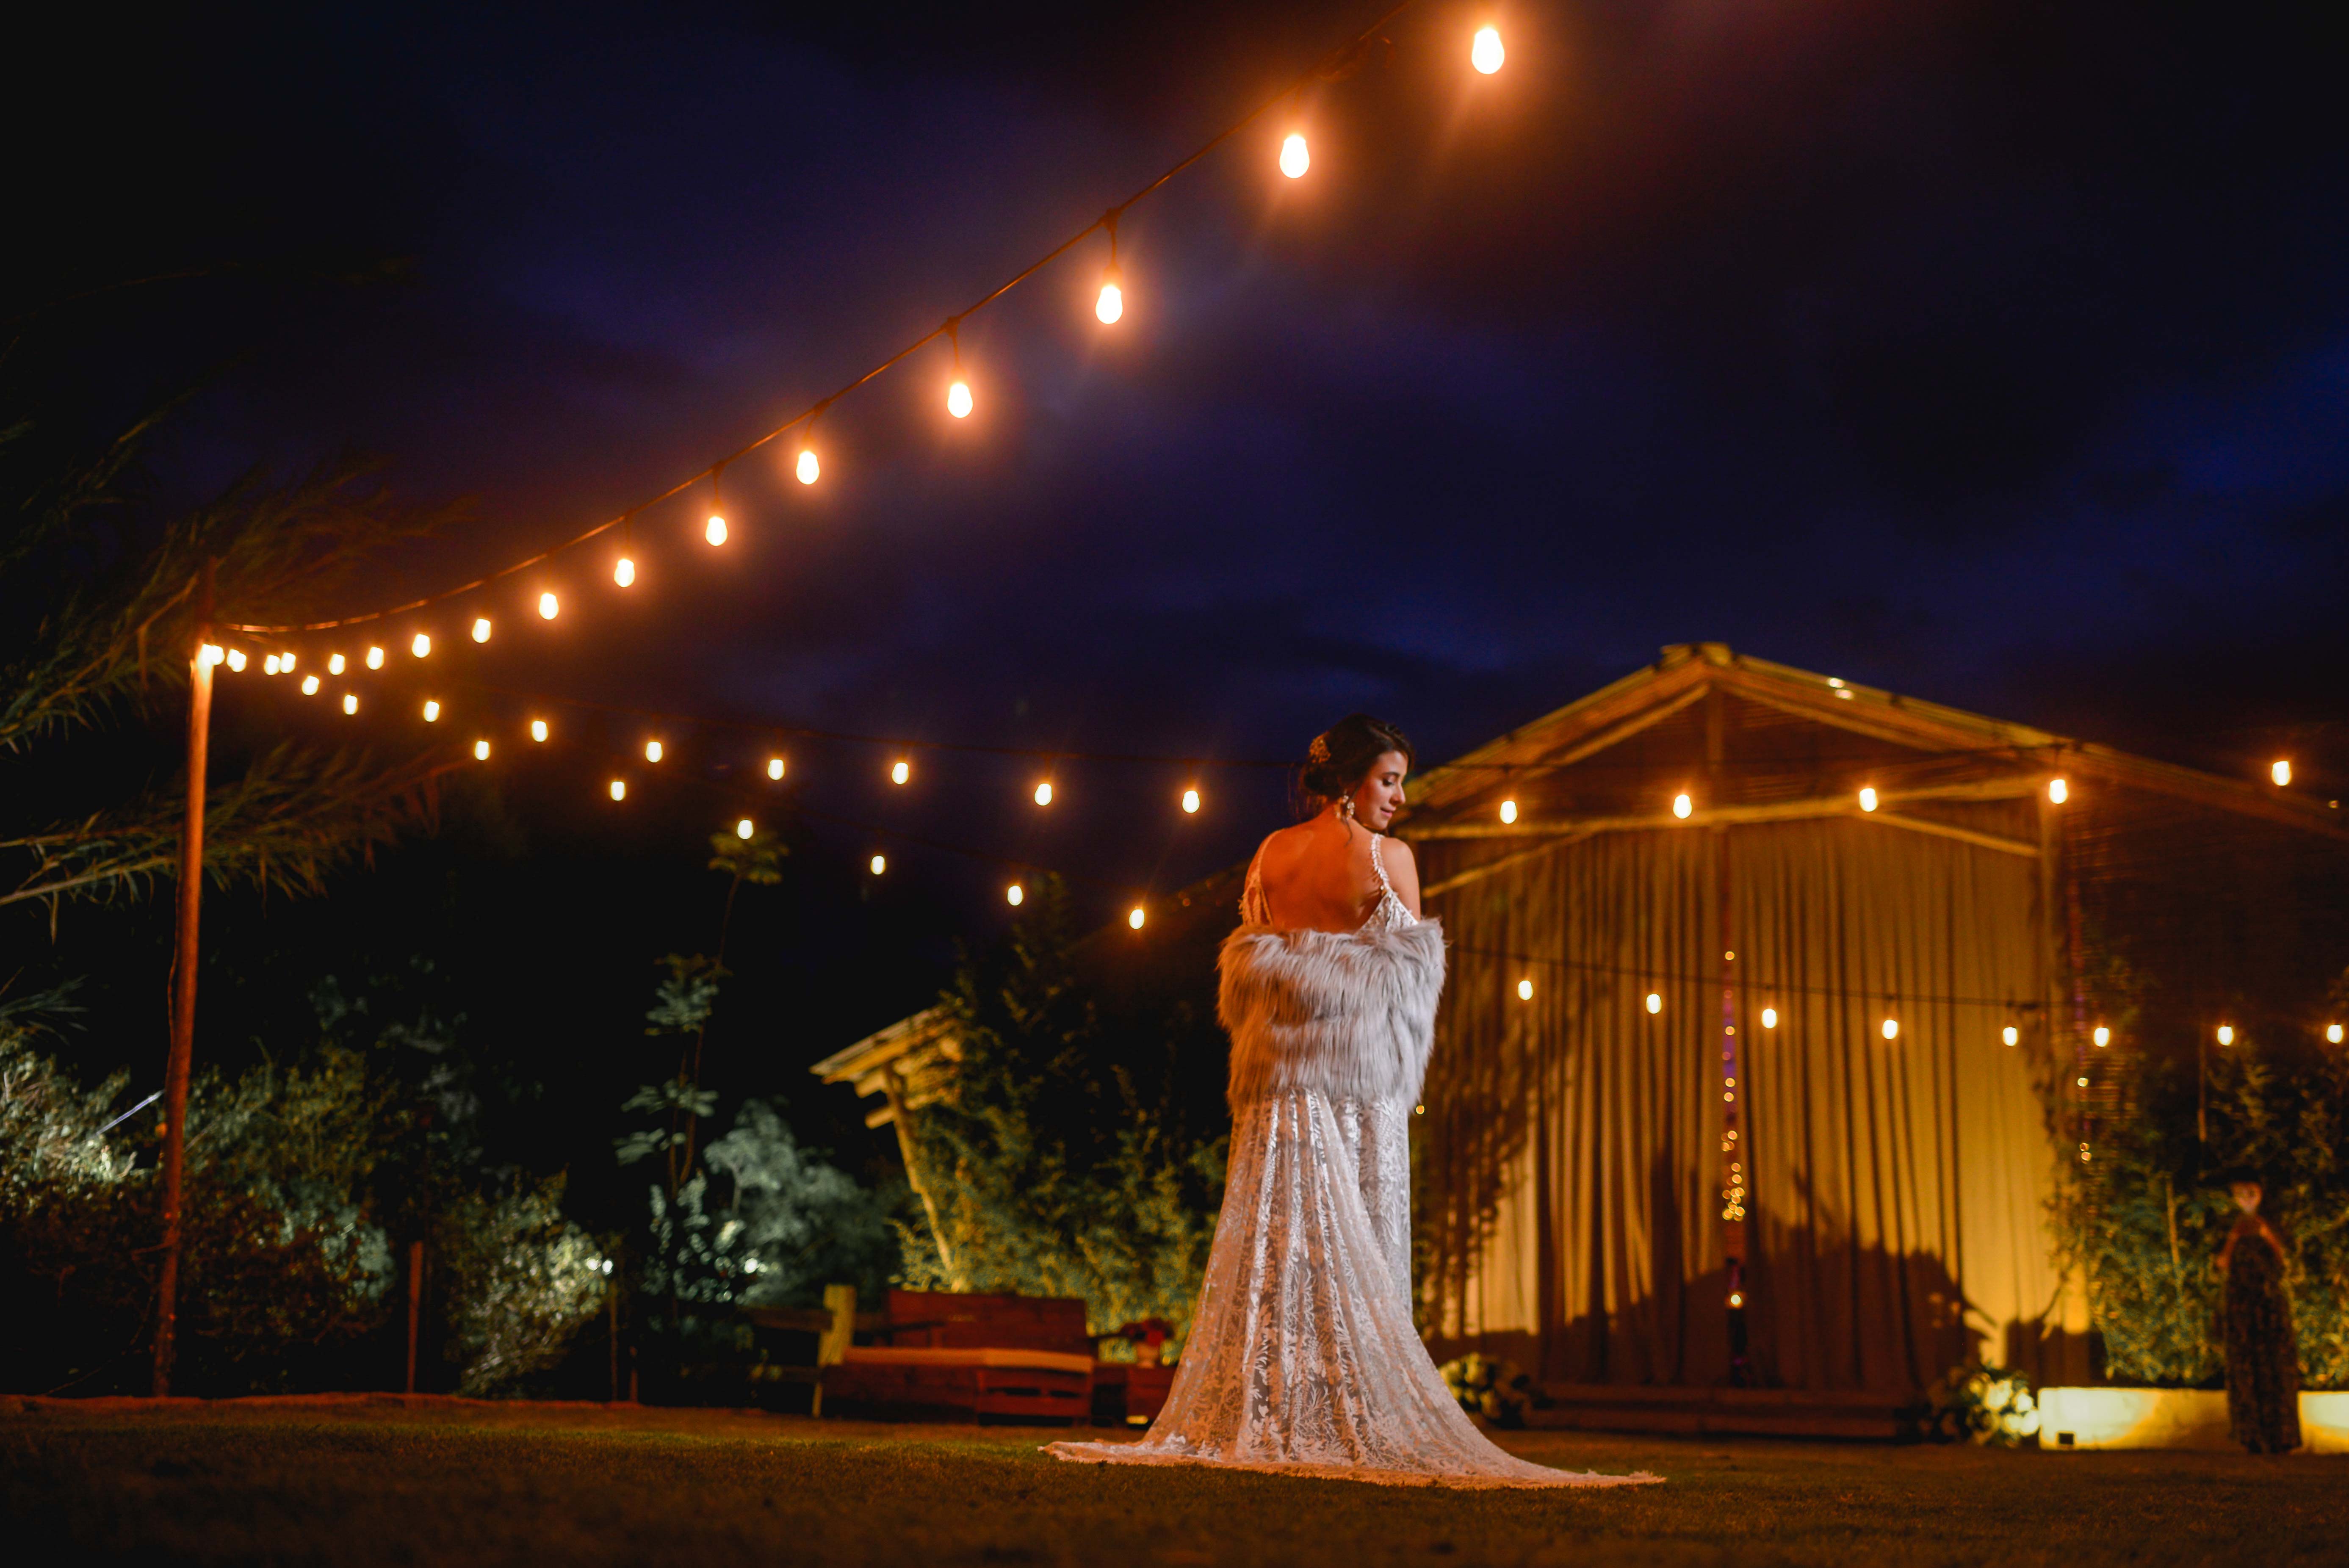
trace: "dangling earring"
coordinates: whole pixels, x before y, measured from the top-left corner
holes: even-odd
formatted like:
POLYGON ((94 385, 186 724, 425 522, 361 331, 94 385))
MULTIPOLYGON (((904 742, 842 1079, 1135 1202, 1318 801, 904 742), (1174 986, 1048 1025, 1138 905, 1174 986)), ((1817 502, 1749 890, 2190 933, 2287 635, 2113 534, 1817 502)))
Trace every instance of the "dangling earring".
POLYGON ((1355 820, 1356 812, 1353 796, 1350 793, 1340 798, 1340 815, 1346 823, 1350 824, 1355 820))

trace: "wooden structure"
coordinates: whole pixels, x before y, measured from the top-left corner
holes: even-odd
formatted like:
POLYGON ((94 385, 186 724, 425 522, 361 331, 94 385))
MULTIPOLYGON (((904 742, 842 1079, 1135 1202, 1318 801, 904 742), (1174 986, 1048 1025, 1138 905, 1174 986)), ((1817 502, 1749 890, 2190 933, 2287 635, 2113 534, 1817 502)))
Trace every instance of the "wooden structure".
POLYGON ((1088 1422, 1093 1405, 1094 1351, 1081 1299, 919 1292, 892 1289, 885 1318, 874 1336, 886 1343, 847 1346, 823 1375, 827 1401, 838 1414, 860 1412, 905 1418, 947 1414, 977 1419, 1016 1418, 1088 1422))

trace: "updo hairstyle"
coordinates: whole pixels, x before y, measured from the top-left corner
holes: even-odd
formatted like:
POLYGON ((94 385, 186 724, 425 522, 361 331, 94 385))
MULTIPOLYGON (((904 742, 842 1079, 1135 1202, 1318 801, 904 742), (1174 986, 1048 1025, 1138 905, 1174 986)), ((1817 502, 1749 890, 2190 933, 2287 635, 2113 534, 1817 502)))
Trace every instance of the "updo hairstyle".
POLYGON ((1296 784, 1299 819, 1313 816, 1360 785, 1381 756, 1391 751, 1403 755, 1407 769, 1416 756, 1412 742, 1396 726, 1359 712, 1345 718, 1314 740, 1296 784))

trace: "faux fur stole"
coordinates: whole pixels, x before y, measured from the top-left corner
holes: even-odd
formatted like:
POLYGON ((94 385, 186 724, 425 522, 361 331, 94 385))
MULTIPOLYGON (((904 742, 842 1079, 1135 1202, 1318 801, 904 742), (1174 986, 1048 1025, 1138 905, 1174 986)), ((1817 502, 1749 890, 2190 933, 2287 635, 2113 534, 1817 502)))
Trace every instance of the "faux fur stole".
POLYGON ((1424 919, 1415 924, 1350 934, 1242 925, 1226 939, 1219 953, 1218 1016, 1232 1040, 1228 1097, 1234 1106, 1287 1089, 1310 1089, 1339 1098, 1418 1099, 1432 1045, 1434 1017, 1446 970, 1441 923, 1424 919))

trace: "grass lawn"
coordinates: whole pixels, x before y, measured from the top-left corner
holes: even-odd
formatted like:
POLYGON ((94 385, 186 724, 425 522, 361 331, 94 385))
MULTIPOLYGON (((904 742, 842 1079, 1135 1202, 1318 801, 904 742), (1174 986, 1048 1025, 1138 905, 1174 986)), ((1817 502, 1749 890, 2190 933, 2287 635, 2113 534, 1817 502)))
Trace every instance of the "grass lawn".
POLYGON ((2349 1460, 2153 1453, 2101 1455, 1517 1434, 1504 1440, 1525 1457, 1570 1469, 1651 1470, 1670 1478, 1663 1487, 1579 1492, 1451 1491, 1189 1470, 1065 1465, 1034 1450, 1055 1433, 1035 1429, 879 1426, 728 1412, 481 1405, 334 1404, 85 1408, 0 1400, 0 1533, 9 1563, 203 1562, 497 1563, 1221 1564, 1555 1563, 1580 1568, 1628 1563, 2095 1564, 2349 1562, 2349 1460))

